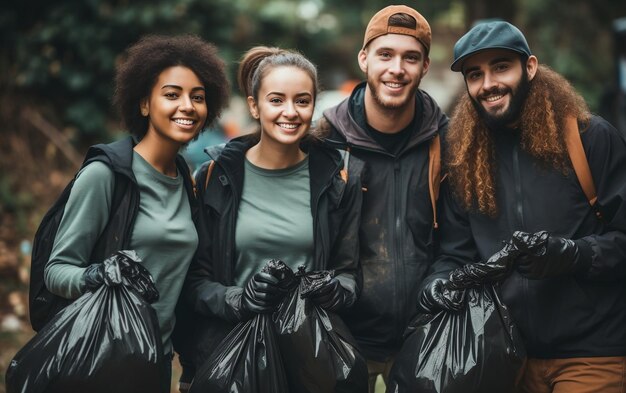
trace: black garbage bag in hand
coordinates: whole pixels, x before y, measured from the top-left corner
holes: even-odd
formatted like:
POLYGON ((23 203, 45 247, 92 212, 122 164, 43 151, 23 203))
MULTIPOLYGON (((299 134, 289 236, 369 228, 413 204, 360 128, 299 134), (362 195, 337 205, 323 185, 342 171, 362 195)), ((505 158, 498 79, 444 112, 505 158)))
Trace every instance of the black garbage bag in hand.
POLYGON ((6 378, 7 393, 98 392, 134 393, 141 392, 152 393, 161 391, 163 368, 163 353, 160 331, 155 311, 148 302, 158 299, 158 294, 150 273, 139 264, 140 260, 133 251, 120 251, 103 262, 108 273, 104 285, 94 291, 87 292, 59 313, 16 354, 7 371, 6 378))
MULTIPOLYGON (((277 340, 271 314, 257 314, 248 321, 239 323, 235 327, 216 348, 206 361, 199 369, 196 374, 189 393, 257 393, 268 392, 285 393, 290 392, 286 378, 283 362, 277 340)), ((295 283, 295 275, 284 263, 272 260, 261 270, 272 275, 280 280, 279 284, 287 289, 295 283)))
POLYGON ((289 390, 281 357, 271 319, 270 314, 256 314, 252 319, 240 323, 231 331, 197 372, 190 389, 189 393, 259 393, 266 392, 287 393, 289 390))
POLYGON ((449 289, 464 290, 465 305, 457 312, 442 311, 435 314, 420 314, 412 321, 406 333, 406 339, 396 358, 390 374, 387 392, 402 393, 414 392, 425 393, 452 393, 509 392, 514 391, 525 361, 526 355, 520 335, 510 316, 509 312, 498 296, 497 283, 507 277, 519 252, 510 242, 485 263, 469 264, 450 273, 449 289))
POLYGON ((286 296, 273 316, 274 322, 291 392, 308 393, 324 392, 349 393, 368 392, 368 375, 366 361, 356 349, 355 341, 341 318, 317 305, 306 297, 316 288, 332 279, 332 271, 322 271, 307 273, 301 267, 297 275, 300 279, 299 284, 286 296))

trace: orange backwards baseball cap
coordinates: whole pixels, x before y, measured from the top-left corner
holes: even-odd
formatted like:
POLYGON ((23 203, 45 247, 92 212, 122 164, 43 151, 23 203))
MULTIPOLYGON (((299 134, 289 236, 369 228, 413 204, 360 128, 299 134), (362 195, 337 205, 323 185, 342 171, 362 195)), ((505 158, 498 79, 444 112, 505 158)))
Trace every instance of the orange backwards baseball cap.
POLYGON ((418 12, 412 8, 404 5, 390 5, 377 12, 370 20, 366 29, 364 38, 363 49, 374 39, 380 36, 388 34, 395 34, 408 35, 414 37, 425 46, 427 55, 430 49, 431 41, 431 29, 426 19, 418 12), (389 20, 392 15, 403 13, 414 18, 416 23, 414 28, 409 27, 395 26, 389 25, 389 20))

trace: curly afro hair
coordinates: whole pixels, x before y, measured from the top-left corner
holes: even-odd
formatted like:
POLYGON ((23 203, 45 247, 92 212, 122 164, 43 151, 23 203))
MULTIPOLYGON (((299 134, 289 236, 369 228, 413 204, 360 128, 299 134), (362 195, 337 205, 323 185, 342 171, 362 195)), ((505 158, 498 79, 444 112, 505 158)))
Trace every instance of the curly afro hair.
POLYGON ((183 66, 192 70, 202 82, 205 88, 208 113, 206 126, 211 124, 220 116, 223 109, 227 106, 229 98, 229 85, 225 70, 225 63, 217 54, 217 48, 213 45, 194 35, 169 36, 149 35, 142 38, 127 49, 125 60, 118 65, 115 80, 115 90, 113 102, 120 114, 123 126, 132 134, 141 139, 148 130, 148 118, 141 115, 140 106, 141 101, 150 95, 152 89, 162 71, 173 66, 183 66))

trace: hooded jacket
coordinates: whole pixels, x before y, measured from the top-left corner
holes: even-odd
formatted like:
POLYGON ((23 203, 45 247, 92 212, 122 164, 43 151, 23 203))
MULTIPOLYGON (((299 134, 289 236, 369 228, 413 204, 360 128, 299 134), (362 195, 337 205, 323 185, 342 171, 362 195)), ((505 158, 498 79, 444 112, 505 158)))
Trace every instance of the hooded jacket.
POLYGON ((352 155, 366 162, 367 173, 360 230, 360 261, 363 272, 363 288, 359 299, 353 308, 345 311, 342 315, 366 357, 374 360, 383 361, 398 351, 402 342, 402 336, 411 316, 416 312, 417 289, 433 260, 433 249, 435 238, 432 207, 429 192, 429 145, 431 140, 447 128, 448 119, 432 98, 425 92, 417 90, 417 102, 422 104, 422 117, 415 122, 416 126, 405 146, 396 155, 389 153, 375 141, 361 125, 365 123, 365 119, 356 117, 355 105, 364 106, 365 82, 356 87, 351 96, 335 107, 326 110, 319 126, 319 131, 330 145, 349 149, 352 155))
POLYGON ((529 357, 539 358, 564 358, 626 355, 626 145, 617 131, 606 121, 598 117, 592 117, 589 127, 580 135, 597 191, 597 206, 603 217, 599 219, 590 205, 572 169, 567 174, 545 167, 520 148, 520 136, 517 130, 493 130, 496 153, 496 195, 498 214, 492 218, 477 212, 468 212, 463 209, 445 184, 442 188, 441 225, 441 253, 433 267, 433 274, 427 281, 435 277, 447 276, 449 271, 466 263, 483 261, 502 248, 503 242, 510 239, 514 231, 536 232, 546 230, 552 235, 574 240, 580 249, 581 257, 591 259, 591 268, 580 273, 539 280, 528 279, 515 272, 501 284, 502 301, 507 305, 523 337, 529 357))
MULTIPOLYGON (((196 365, 202 364, 216 346, 236 324, 239 316, 233 313, 229 303, 232 295, 237 289, 234 283, 234 271, 236 258, 235 231, 244 178, 245 152, 257 142, 253 136, 244 136, 230 141, 215 159, 214 167, 205 190, 204 186, 209 165, 203 165, 196 176, 201 192, 201 225, 199 231, 200 244, 196 260, 192 262, 184 291, 186 297, 196 311, 206 318, 198 329, 196 365)), ((313 140, 300 146, 308 153, 314 242, 313 270, 334 270, 341 284, 350 294, 353 304, 360 290, 361 279, 358 261, 358 230, 362 200, 361 181, 363 163, 353 158, 349 159, 347 184, 341 177, 340 172, 344 167, 343 157, 337 150, 326 147, 319 141, 313 140)))

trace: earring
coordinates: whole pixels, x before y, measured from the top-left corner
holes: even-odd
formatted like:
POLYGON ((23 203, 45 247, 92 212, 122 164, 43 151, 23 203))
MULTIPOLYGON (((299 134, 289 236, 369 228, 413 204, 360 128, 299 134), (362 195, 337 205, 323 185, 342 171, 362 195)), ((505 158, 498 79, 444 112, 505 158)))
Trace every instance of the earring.
POLYGON ((259 119, 259 115, 256 113, 255 113, 251 116, 255 119, 259 119))

